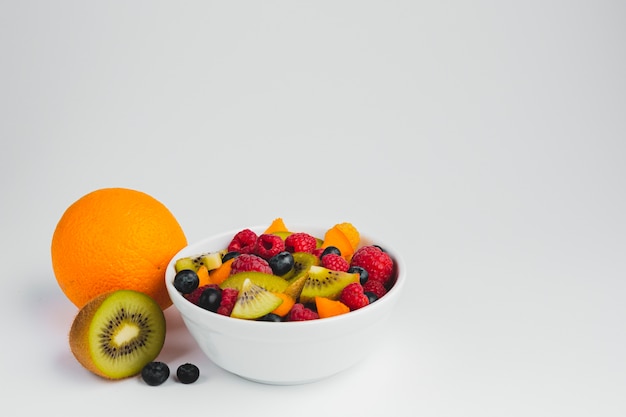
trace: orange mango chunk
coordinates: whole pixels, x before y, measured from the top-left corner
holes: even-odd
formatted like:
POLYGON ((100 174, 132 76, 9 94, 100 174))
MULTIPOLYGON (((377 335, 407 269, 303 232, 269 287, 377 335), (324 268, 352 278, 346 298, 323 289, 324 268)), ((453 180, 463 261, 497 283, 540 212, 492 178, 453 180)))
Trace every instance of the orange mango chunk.
POLYGON ((315 302, 318 314, 320 318, 326 318, 335 316, 343 314, 350 312, 350 308, 339 300, 334 300, 324 297, 315 296, 315 302))
POLYGON ((354 249, 352 245, 348 239, 345 235, 337 226, 333 226, 332 228, 328 229, 325 234, 323 242, 321 246, 323 248, 330 246, 336 247, 340 250, 342 257, 348 260, 354 254, 354 249))
POLYGON ((265 231, 264 234, 271 234, 277 232, 288 232, 288 230, 282 218, 276 218, 265 231))
POLYGON ((209 272, 206 266, 205 265, 201 265, 196 272, 199 278, 199 283, 198 287, 199 287, 213 283, 210 277, 209 272))
POLYGON ((360 242, 360 234, 358 230, 355 226, 348 222, 344 222, 334 225, 346 236, 355 252, 360 242))
POLYGON ((272 311, 272 313, 276 314, 282 317, 286 316, 289 312, 295 303, 295 299, 285 293, 281 293, 275 292, 274 294, 282 299, 283 301, 277 308, 272 311))
POLYGON ((220 285, 230 274, 231 270, 231 266, 235 258, 232 258, 222 263, 218 268, 217 268, 209 272, 211 282, 215 284, 220 285))

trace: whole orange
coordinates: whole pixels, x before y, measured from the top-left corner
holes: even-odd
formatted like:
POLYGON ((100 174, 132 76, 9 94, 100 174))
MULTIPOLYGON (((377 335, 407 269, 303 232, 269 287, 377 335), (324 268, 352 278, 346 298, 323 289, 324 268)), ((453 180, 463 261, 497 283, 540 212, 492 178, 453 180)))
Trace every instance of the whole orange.
POLYGON ((174 215, 160 202, 146 193, 124 188, 102 188, 87 194, 68 207, 57 224, 52 238, 51 255, 54 274, 63 292, 77 307, 81 308, 94 297, 114 290, 127 289, 139 291, 149 295, 164 309, 172 305, 164 283, 167 264, 178 251, 188 244, 186 237, 174 215))

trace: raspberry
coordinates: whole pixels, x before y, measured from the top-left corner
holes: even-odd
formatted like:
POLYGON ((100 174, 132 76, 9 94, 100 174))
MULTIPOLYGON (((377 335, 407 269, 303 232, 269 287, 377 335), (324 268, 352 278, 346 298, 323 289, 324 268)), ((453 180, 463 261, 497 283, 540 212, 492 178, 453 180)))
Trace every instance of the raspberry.
POLYGON ((239 291, 234 288, 225 288, 222 292, 222 298, 219 306, 216 312, 229 317, 236 302, 239 291))
POLYGON ((219 286, 215 284, 209 284, 198 287, 194 291, 190 293, 185 295, 185 298, 192 303, 196 305, 198 305, 198 301, 201 295, 204 291, 205 290, 210 287, 217 288, 219 289, 219 286))
POLYGON ((324 252, 324 248, 320 248, 322 247, 314 249, 311 253, 319 259, 320 259, 323 252, 324 252))
POLYGON ((342 291, 340 297, 340 301, 347 305, 351 311, 359 309, 369 304, 369 299, 364 293, 363 287, 357 281, 346 286, 342 291))
POLYGON ((256 244, 257 238, 257 234, 249 229, 244 229, 239 232, 235 235, 231 241, 228 246, 228 252, 238 252, 244 254, 253 253, 256 244))
POLYGON ((318 319, 319 317, 318 313, 306 307, 301 303, 296 303, 291 309, 288 315, 288 321, 304 321, 318 319))
POLYGON ((317 246, 317 242, 316 238, 311 235, 307 233, 301 232, 293 233, 285 239, 285 246, 286 250, 293 253, 298 252, 302 252, 313 253, 317 246))
POLYGON ((326 255, 321 258, 321 266, 331 270, 338 271, 347 272, 350 266, 348 262, 344 258, 336 254, 332 253, 326 255))
POLYGON ((266 260, 268 260, 279 253, 285 250, 285 244, 282 238, 276 235, 268 234, 262 234, 257 238, 254 250, 254 254, 255 254, 266 260))
POLYGON ((233 260, 231 266, 231 270, 230 275, 241 272, 250 271, 254 271, 272 274, 272 270, 267 261, 260 257, 252 254, 241 254, 233 260))
POLYGON ((355 252, 351 260, 351 266, 359 266, 367 270, 369 276, 369 280, 376 280, 386 284, 392 275, 393 267, 393 261, 389 255, 378 247, 372 245, 362 247, 355 252))
POLYGON ((368 280, 364 285, 363 283, 363 288, 364 292, 369 292, 374 294, 379 299, 386 294, 387 291, 384 285, 381 281, 373 280, 368 280))

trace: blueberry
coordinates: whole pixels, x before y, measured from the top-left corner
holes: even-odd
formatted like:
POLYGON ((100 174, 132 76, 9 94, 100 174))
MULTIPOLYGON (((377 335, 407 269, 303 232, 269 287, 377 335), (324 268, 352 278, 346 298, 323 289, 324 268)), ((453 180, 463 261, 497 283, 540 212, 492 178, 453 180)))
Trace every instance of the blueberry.
POLYGON ((341 252, 337 247, 333 246, 329 246, 324 249, 320 256, 320 259, 329 254, 335 254, 341 256, 341 252))
POLYGON ((231 251, 224 254, 224 256, 222 258, 222 262, 225 262, 240 255, 240 253, 236 251, 231 251))
POLYGON ((176 273, 173 284, 178 291, 183 294, 188 294, 194 291, 198 287, 199 283, 199 278, 196 272, 188 269, 184 269, 176 273))
POLYGON ((289 272, 294 266, 294 259, 292 254, 287 251, 283 251, 270 258, 268 262, 271 269, 274 275, 282 276, 289 272))
POLYGON ((198 306, 210 311, 216 312, 220 305, 222 296, 220 288, 209 287, 203 291, 198 300, 198 306))
POLYGON ((370 304, 378 300, 378 296, 372 292, 367 291, 367 292, 363 293, 368 297, 369 303, 370 304))
POLYGON ((363 268, 359 266, 351 266, 348 270, 349 273, 355 273, 355 272, 359 273, 361 286, 362 285, 363 285, 368 281, 369 277, 369 273, 363 268))
POLYGON ((144 366, 141 372, 142 379, 150 386, 156 386, 160 385, 166 381, 169 377, 170 373, 169 367, 164 362, 153 361, 144 366))
POLYGON ((193 364, 189 363, 181 364, 177 369, 177 373, 176 371, 177 378, 181 383, 186 384, 190 384, 196 381, 199 377, 199 370, 197 366, 193 364))
POLYGON ((276 314, 272 313, 269 313, 263 316, 258 319, 260 321, 276 322, 280 322, 282 321, 282 317, 276 314))

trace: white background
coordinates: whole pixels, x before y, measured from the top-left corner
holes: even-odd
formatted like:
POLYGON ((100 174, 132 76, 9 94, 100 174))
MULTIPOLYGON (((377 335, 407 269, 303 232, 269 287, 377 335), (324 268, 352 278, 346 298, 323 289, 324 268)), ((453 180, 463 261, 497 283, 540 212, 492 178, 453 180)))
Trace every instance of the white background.
POLYGON ((171 415, 518 416, 622 416, 626 414, 626 167, 626 4, 619 1, 223 1, 0 1, 0 171, 1 175, 0 250, 3 265, 1 371, 3 380, 2 408, 26 416, 37 410, 53 415, 171 415), (256 384, 223 372, 198 351, 174 309, 167 309, 168 335, 161 358, 173 366, 189 360, 199 365, 203 377, 188 387, 171 380, 159 387, 148 387, 137 378, 108 383, 84 371, 71 356, 66 339, 76 309, 59 290, 51 268, 50 243, 54 227, 67 206, 91 190, 111 186, 134 188, 149 193, 171 209, 192 242, 225 230, 267 223, 279 215, 288 222, 329 225, 348 220, 364 231, 392 242, 408 261, 409 281, 382 348, 362 364, 335 377, 311 385, 281 387, 256 384))

